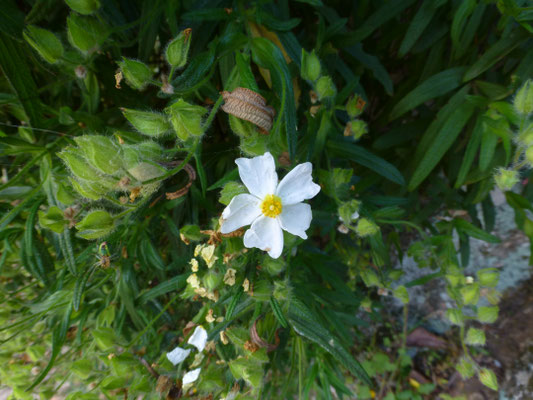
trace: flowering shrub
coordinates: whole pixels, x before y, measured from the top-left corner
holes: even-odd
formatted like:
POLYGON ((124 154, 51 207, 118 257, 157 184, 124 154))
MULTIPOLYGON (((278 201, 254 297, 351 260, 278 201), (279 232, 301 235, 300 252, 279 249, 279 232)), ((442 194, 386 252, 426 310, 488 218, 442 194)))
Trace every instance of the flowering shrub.
POLYGON ((470 259, 470 237, 496 244, 501 239, 492 234, 496 212, 489 193, 497 186, 515 210, 517 224, 532 239, 530 171, 533 160, 533 49, 531 11, 523 1, 303 1, 297 2, 68 0, 64 3, 4 0, 0 21, 1 112, 0 257, 0 384, 11 388, 13 399, 50 398, 58 392, 69 399, 132 398, 254 399, 259 398, 348 398, 415 399, 446 394, 443 380, 413 379, 414 362, 407 351, 407 332, 416 327, 408 319, 410 288, 439 278, 454 306, 446 311, 463 351, 451 362, 465 379, 476 375, 486 387, 498 390, 496 373, 476 362, 477 348, 486 344, 482 326, 498 319, 498 270, 484 267, 474 277, 464 274, 470 259), (425 270, 424 276, 400 286, 404 260, 409 257, 425 270))

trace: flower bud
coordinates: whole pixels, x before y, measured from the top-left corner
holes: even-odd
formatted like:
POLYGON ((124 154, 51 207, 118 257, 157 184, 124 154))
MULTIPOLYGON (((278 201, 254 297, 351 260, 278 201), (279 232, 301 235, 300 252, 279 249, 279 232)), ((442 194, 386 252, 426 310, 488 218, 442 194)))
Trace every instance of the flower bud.
POLYGON ((496 183, 499 189, 503 191, 507 191, 511 190, 513 186, 519 182, 519 175, 517 171, 509 169, 500 168, 497 172, 494 177, 496 183))
POLYGON ((262 265, 263 269, 267 271, 271 276, 276 276, 280 274, 284 269, 285 271, 285 262, 282 258, 274 259, 270 257, 264 257, 262 265))
POLYGON ((207 110, 203 107, 187 103, 182 99, 180 99, 165 109, 165 111, 169 117, 171 123, 178 138, 185 141, 191 136, 200 136, 204 133, 204 129, 202 125, 202 117, 206 114, 207 110))
POLYGON ((345 224, 350 224, 358 218, 358 211, 360 207, 361 202, 357 200, 353 199, 353 200, 345 202, 340 205, 338 209, 339 219, 345 224))
POLYGON ((514 106, 519 113, 525 116, 530 115, 533 111, 533 81, 529 78, 522 86, 518 91, 514 99, 514 106))
POLYGON ((153 112, 141 111, 123 108, 121 108, 124 116, 140 133, 152 137, 160 137, 169 132, 172 128, 166 116, 163 114, 153 112))
POLYGON ((67 19, 68 37, 71 44, 83 53, 87 53, 94 52, 106 38, 108 34, 108 28, 95 18, 88 16, 77 15, 73 13, 67 19))
POLYGON ((91 166, 85 158, 83 153, 81 149, 70 146, 59 153, 57 155, 64 161, 66 165, 75 176, 79 178, 91 181, 95 181, 99 179, 99 173, 96 169, 91 166))
POLYGON ((100 0, 64 0, 70 8, 80 14, 87 15, 92 14, 100 8, 100 0))
POLYGON ((170 42, 165 52, 165 56, 167 61, 172 67, 177 68, 181 68, 186 65, 190 45, 191 41, 191 34, 192 30, 188 28, 179 33, 177 37, 170 42))
POLYGON ((320 77, 321 69, 320 61, 316 54, 314 49, 311 53, 306 52, 305 49, 302 49, 301 60, 301 75, 303 79, 313 82, 317 80, 320 77))
POLYGON ((336 93, 336 88, 330 76, 323 76, 316 81, 315 89, 320 100, 333 97, 336 93))
POLYGON ((100 186, 96 183, 88 181, 82 179, 78 179, 68 178, 73 188, 82 196, 89 199, 94 200, 100 200, 107 191, 108 190, 100 186))
POLYGON ((353 136, 356 140, 360 138, 362 136, 367 133, 368 129, 366 122, 365 122, 361 120, 354 120, 347 123, 344 133, 344 136, 353 136))
POLYGON ((523 144, 526 146, 532 146, 533 144, 533 122, 531 123, 530 123, 525 127, 518 133, 518 140, 523 144))
POLYGON ((363 111, 366 103, 360 96, 356 95, 356 96, 351 97, 348 101, 346 105, 346 110, 350 118, 354 118, 360 115, 363 111))
POLYGON ((121 149, 108 137, 100 135, 84 135, 75 138, 76 143, 77 143, 88 161, 97 169, 102 173, 112 175, 119 174, 123 166, 122 160, 121 149))
POLYGON ((75 69, 75 74, 78 79, 85 79, 87 76, 87 69, 82 65, 77 65, 75 69))
POLYGON ((128 84, 133 88, 138 90, 142 90, 149 82, 152 78, 153 73, 151 69, 147 65, 140 61, 135 60, 126 58, 123 57, 123 61, 116 63, 118 64, 125 79, 128 84))
POLYGON ((64 50, 61 42, 52 32, 32 25, 28 25, 23 33, 24 38, 39 54, 45 61, 52 64, 57 62, 62 58, 64 50))
POLYGON ((98 210, 90 213, 81 221, 75 225, 79 232, 78 236, 90 240, 99 238, 108 234, 113 230, 114 226, 114 220, 112 216, 107 212, 102 210, 98 210))
POLYGON ((356 227, 356 232, 359 236, 364 237, 371 236, 379 232, 379 227, 373 222, 366 218, 360 218, 358 223, 356 227))

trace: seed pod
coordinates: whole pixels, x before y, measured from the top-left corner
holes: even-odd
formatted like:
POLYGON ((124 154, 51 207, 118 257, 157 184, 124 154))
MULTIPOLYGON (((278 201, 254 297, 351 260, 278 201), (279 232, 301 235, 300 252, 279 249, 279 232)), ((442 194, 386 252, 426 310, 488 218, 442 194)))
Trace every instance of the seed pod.
POLYGON ((267 134, 272 127, 275 110, 271 107, 266 105, 266 101, 261 95, 249 89, 240 87, 230 92, 224 91, 221 93, 224 99, 225 103, 222 107, 223 111, 236 117, 250 122, 261 128, 263 134, 267 134))

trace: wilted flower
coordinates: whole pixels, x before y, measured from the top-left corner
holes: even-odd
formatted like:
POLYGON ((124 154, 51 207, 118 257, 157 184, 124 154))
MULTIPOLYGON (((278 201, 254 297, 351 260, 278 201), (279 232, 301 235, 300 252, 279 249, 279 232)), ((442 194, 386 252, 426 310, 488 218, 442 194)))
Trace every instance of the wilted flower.
POLYGON ((194 382, 198 379, 201 368, 196 368, 198 369, 195 369, 186 373, 183 377, 182 382, 183 385, 186 385, 194 382))
POLYGON ((236 195, 223 212, 221 230, 223 234, 230 233, 243 226, 251 224, 244 236, 244 245, 249 248, 256 247, 267 252, 273 258, 279 258, 283 249, 283 229, 304 239, 308 238, 305 232, 309 227, 312 217, 311 207, 302 201, 312 198, 318 194, 320 187, 311 180, 312 164, 308 162, 298 165, 292 170, 278 183, 278 177, 275 170, 274 159, 268 151, 263 155, 249 159, 245 158, 236 159, 241 179, 251 194, 236 195))

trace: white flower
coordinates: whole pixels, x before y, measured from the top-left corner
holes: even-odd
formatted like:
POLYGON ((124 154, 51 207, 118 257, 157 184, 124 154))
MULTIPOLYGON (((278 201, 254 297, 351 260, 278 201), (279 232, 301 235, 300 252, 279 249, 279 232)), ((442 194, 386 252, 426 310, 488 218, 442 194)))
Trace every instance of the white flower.
POLYGON ((195 382, 198 379, 201 368, 196 368, 198 369, 195 369, 186 373, 183 377, 182 381, 182 385, 187 385, 187 384, 195 382))
POLYGON ((203 349, 204 349, 206 344, 208 335, 207 334, 206 330, 202 327, 201 326, 197 326, 194 331, 192 336, 189 338, 188 343, 196 347, 200 353, 203 349))
POLYGON ((298 165, 293 169, 278 183, 274 160, 271 154, 268 152, 263 155, 249 159, 245 158, 236 159, 240 177, 250 193, 236 195, 222 213, 222 223, 221 230, 223 234, 230 233, 243 226, 251 225, 244 235, 244 245, 249 248, 256 247, 267 252, 273 258, 277 258, 281 255, 283 248, 283 234, 282 229, 304 239, 308 238, 305 232, 309 227, 312 217, 311 207, 301 202, 315 197, 320 190, 320 186, 312 182, 312 164, 308 162, 298 165))
POLYGON ((190 348, 186 350, 180 347, 176 347, 175 349, 170 352, 166 354, 168 360, 174 365, 176 365, 180 363, 187 358, 191 351, 190 348))

